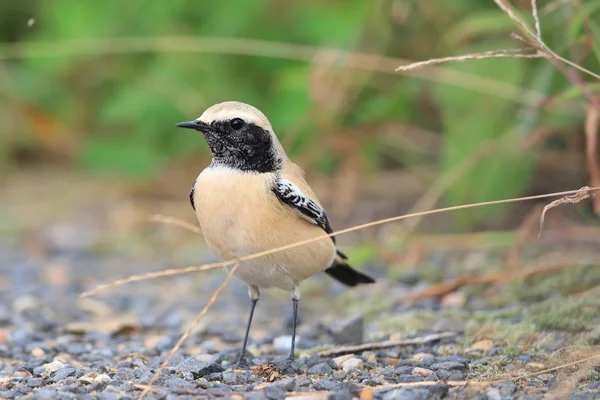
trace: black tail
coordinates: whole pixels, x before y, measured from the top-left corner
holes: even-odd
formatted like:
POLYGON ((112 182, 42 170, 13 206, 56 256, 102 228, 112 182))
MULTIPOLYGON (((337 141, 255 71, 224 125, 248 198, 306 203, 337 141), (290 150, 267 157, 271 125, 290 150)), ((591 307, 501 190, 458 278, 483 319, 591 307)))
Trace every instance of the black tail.
POLYGON ((376 282, 374 279, 353 269, 348 265, 344 263, 335 262, 332 266, 325 270, 326 273, 335 279, 344 284, 351 287, 355 286, 359 284, 367 284, 376 282))

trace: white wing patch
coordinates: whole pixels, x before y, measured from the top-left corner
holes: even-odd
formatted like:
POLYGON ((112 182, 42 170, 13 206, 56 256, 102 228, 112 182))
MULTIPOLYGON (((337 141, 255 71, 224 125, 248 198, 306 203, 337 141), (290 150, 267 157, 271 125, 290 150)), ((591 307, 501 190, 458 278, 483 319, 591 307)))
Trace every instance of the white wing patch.
POLYGON ((316 202, 309 198, 295 185, 286 179, 280 177, 274 182, 273 189, 279 200, 285 204, 293 208, 300 213, 302 217, 312 223, 321 227, 328 233, 332 232, 330 225, 324 210, 316 202))

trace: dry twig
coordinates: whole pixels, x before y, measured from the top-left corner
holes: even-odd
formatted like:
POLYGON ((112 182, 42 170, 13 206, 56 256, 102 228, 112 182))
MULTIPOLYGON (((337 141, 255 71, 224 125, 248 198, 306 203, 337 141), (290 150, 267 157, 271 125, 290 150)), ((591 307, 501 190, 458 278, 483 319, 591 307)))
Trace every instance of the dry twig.
MULTIPOLYGON (((600 186, 600 169, 599 169, 597 153, 598 153, 597 138, 600 119, 600 110, 591 105, 588 109, 585 128, 586 144, 586 159, 588 172, 590 176, 590 186, 600 186)), ((596 215, 600 216, 600 197, 596 196, 594 198, 594 211, 596 215)))
POLYGON ((385 349, 403 346, 422 345, 437 341, 444 338, 448 338, 456 336, 456 333, 450 332, 442 332, 444 333, 434 334, 419 338, 400 340, 390 340, 379 342, 367 343, 359 345, 338 347, 331 350, 327 350, 317 353, 317 356, 322 357, 333 357, 341 355, 355 353, 364 351, 385 349))

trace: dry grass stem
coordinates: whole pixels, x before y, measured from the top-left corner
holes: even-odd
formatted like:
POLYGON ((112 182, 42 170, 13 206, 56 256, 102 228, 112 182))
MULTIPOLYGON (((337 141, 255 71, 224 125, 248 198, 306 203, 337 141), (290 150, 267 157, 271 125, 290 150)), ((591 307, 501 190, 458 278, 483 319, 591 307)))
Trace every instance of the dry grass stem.
POLYGON ((152 390, 152 386, 160 374, 161 370, 166 367, 172 358, 182 345, 210 308, 214 303, 219 295, 229 282, 241 264, 238 263, 233 266, 223 282, 214 292, 204 307, 198 314, 193 322, 180 338, 171 350, 166 358, 147 384, 147 386, 142 393, 139 399, 141 400, 152 390))
POLYGON ((150 220, 154 222, 159 222, 161 223, 175 225, 193 232, 202 235, 202 232, 200 228, 192 224, 172 217, 157 214, 150 217, 150 220))
MULTIPOLYGON (((568 65, 580 71, 597 79, 600 79, 600 75, 593 72, 571 61, 560 56, 553 51, 542 41, 540 36, 531 30, 515 12, 512 8, 505 4, 504 0, 494 0, 500 9, 508 15, 510 19, 514 22, 527 37, 526 38, 513 34, 513 37, 523 42, 527 45, 535 48, 547 55, 550 58, 568 65)), ((534 0, 532 0, 532 12, 535 13, 534 18, 536 22, 536 29, 538 29, 539 22, 539 18, 537 18, 537 8, 534 0)))
MULTIPOLYGON (((411 60, 381 56, 373 54, 354 52, 348 52, 332 49, 340 57, 330 57, 326 59, 314 59, 323 49, 319 47, 278 42, 233 38, 173 36, 163 37, 123 37, 118 40, 108 39, 25 42, 0 44, 0 60, 30 58, 82 56, 96 56, 104 54, 163 53, 196 53, 229 54, 277 58, 317 63, 332 63, 336 66, 389 74, 400 64, 411 64, 411 60)), ((420 71, 412 76, 422 79, 466 88, 493 96, 504 98, 527 105, 533 105, 544 99, 545 95, 537 91, 522 88, 508 83, 482 76, 441 67, 433 66, 425 71, 420 71)))
POLYGON ((535 376, 551 372, 588 362, 600 358, 600 352, 591 356, 578 360, 564 364, 555 367, 533 372, 515 377, 506 379, 500 379, 495 381, 485 382, 489 384, 494 384, 512 381, 517 381, 529 378, 535 376))
MULTIPOLYGON (((81 294, 80 297, 87 297, 98 293, 105 290, 133 282, 156 278, 183 274, 195 272, 200 272, 220 267, 224 267, 283 251, 321 240, 332 236, 336 236, 363 229, 410 218, 478 207, 491 205, 504 204, 551 197, 575 195, 581 193, 582 189, 523 197, 469 204, 442 208, 387 218, 359 225, 328 234, 323 235, 277 248, 264 251, 228 261, 198 266, 194 266, 178 269, 172 269, 145 274, 135 275, 107 284, 102 285, 81 294)), ((600 187, 586 188, 589 197, 593 192, 600 190, 600 187)))
POLYGON ((431 298, 439 298, 453 292, 462 287, 489 284, 502 284, 512 281, 523 280, 549 274, 576 265, 588 265, 596 263, 600 254, 583 255, 578 253, 576 254, 567 254, 559 252, 554 252, 545 255, 534 261, 528 263, 523 269, 518 271, 510 270, 478 276, 461 276, 454 279, 437 284, 432 285, 426 289, 420 291, 412 292, 392 302, 391 307, 394 307, 407 301, 419 301, 431 298))
POLYGON ((593 189, 587 186, 584 186, 575 193, 571 195, 567 195, 563 197, 552 202, 544 207, 542 213, 540 217, 540 228, 538 234, 538 240, 541 236, 543 231, 544 226, 545 218, 547 211, 560 205, 567 204, 575 204, 580 202, 585 199, 596 196, 593 189))
POLYGON ((101 285, 91 290, 82 293, 79 297, 83 298, 95 295, 102 291, 104 291, 119 286, 139 281, 183 274, 198 272, 202 272, 232 264, 233 263, 223 263, 219 263, 207 264, 199 266, 191 266, 183 268, 170 269, 166 270, 142 274, 140 275, 135 275, 106 284, 101 285))
MULTIPOLYGON (((599 128, 600 116, 600 110, 591 105, 588 110, 585 127, 586 147, 585 151, 586 153, 586 159, 587 167, 590 178, 590 186, 600 186, 600 171, 598 163, 598 155, 597 137, 599 128)), ((600 196, 594 196, 594 210, 595 214, 600 216, 600 196)))
POLYGON ((549 56, 539 52, 533 53, 523 53, 532 50, 531 48, 524 48, 522 49, 511 49, 495 50, 450 57, 431 59, 426 61, 418 62, 403 66, 397 67, 394 71, 401 72, 406 72, 432 65, 453 62, 461 62, 469 60, 489 59, 496 58, 544 58, 549 56))
POLYGON ((335 348, 336 349, 322 351, 317 353, 317 356, 322 357, 333 357, 346 354, 356 353, 364 351, 385 349, 403 346, 422 345, 437 341, 444 338, 454 337, 457 333, 449 332, 442 332, 444 333, 434 334, 418 338, 399 340, 389 340, 385 341, 361 344, 361 345, 346 346, 335 348))
POLYGON ((534 19, 536 35, 537 39, 541 41, 541 29, 536 1, 537 0, 531 0, 531 4, 532 14, 534 19))

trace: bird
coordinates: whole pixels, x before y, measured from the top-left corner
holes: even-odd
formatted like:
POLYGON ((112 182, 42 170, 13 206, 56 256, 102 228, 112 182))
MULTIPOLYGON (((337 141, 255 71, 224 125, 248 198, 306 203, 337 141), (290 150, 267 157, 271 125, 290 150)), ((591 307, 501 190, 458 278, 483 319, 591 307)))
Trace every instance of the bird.
MULTIPOLYGON (((324 208, 305 179, 304 171, 289 159, 266 116, 253 106, 238 101, 228 101, 212 105, 195 120, 177 123, 176 127, 200 131, 211 150, 212 161, 198 176, 191 187, 189 198, 210 251, 222 262, 333 233, 324 208)), ((301 295, 300 283, 311 276, 324 272, 344 285, 351 286, 375 283, 374 279, 350 267, 347 262, 348 257, 337 248, 335 236, 329 236, 313 242, 247 261, 240 265, 233 276, 246 284, 251 304, 242 347, 236 366, 246 366, 246 348, 254 311, 262 289, 279 288, 290 292, 292 301, 292 336, 290 354, 286 361, 293 362, 294 358, 298 307, 301 295)))

